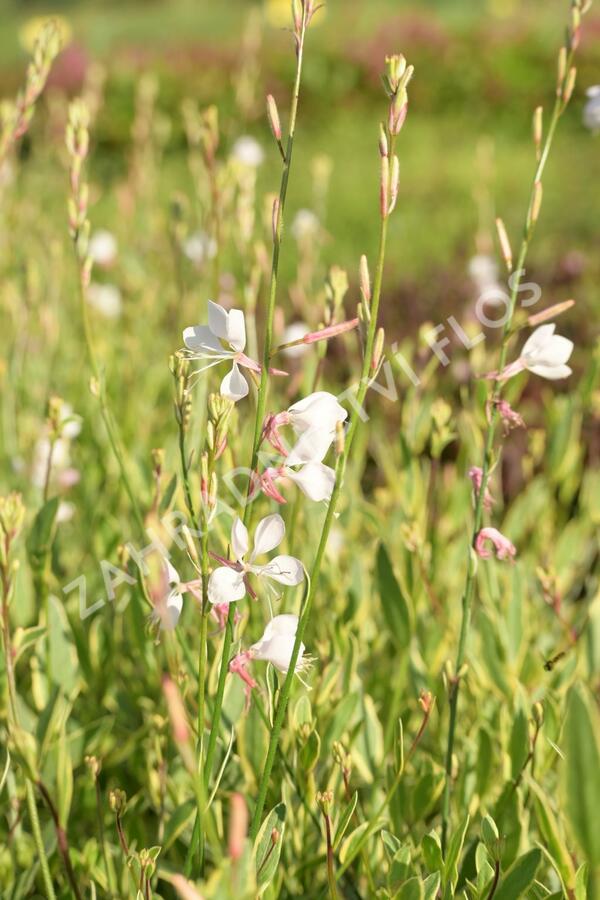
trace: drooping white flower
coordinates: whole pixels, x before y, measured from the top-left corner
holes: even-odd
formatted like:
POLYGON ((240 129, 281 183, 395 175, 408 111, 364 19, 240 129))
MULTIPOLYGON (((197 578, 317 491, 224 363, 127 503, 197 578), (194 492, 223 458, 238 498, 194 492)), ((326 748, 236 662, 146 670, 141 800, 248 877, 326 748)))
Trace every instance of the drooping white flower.
POLYGON ((571 355, 574 346, 572 341, 555 333, 556 323, 549 323, 540 326, 532 333, 524 345, 519 358, 505 367, 503 371, 497 376, 499 380, 506 380, 524 369, 550 380, 555 380, 567 377, 572 373, 571 368, 566 364, 571 355))
MULTIPOLYGON (((283 614, 275 617, 268 623, 260 640, 251 646, 249 652, 251 658, 269 662, 280 671, 285 674, 289 669, 299 621, 298 616, 291 614, 283 614)), ((299 673, 306 670, 310 664, 310 659, 305 656, 305 644, 300 642, 298 657, 294 672, 299 673)))
POLYGON ((585 126, 593 132, 600 131, 600 85, 596 85, 587 89, 586 94, 588 98, 583 111, 583 119, 585 126))
POLYGON ((60 488, 66 489, 79 482, 79 473, 71 464, 71 441, 77 437, 81 430, 81 418, 74 414, 70 404, 63 402, 60 408, 60 436, 51 442, 47 429, 37 441, 34 449, 31 476, 32 483, 37 487, 44 487, 47 475, 49 459, 51 464, 51 473, 60 488))
POLYGON ((249 391, 248 383, 240 371, 240 365, 257 372, 261 371, 260 366, 243 353, 246 342, 246 334, 244 314, 242 310, 234 309, 228 311, 219 305, 208 300, 208 325, 198 325, 185 328, 183 338, 189 358, 204 361, 204 365, 198 371, 199 373, 225 360, 232 361, 232 370, 221 380, 220 393, 236 402, 246 396, 249 391))
POLYGON ((210 577, 208 587, 208 596, 211 603, 216 604, 229 603, 242 599, 247 592, 254 594, 248 582, 248 574, 267 578, 287 586, 298 585, 304 578, 304 569, 302 563, 296 558, 286 555, 278 555, 265 565, 256 565, 255 558, 278 547, 285 535, 285 524, 281 516, 274 514, 261 519, 255 531, 253 548, 246 562, 250 546, 248 531, 239 517, 234 518, 231 534, 231 547, 235 560, 229 561, 216 557, 225 564, 214 570, 210 577))
POLYGON ((102 284, 94 282, 89 285, 87 292, 87 299, 90 305, 107 318, 117 318, 121 315, 122 307, 122 296, 118 287, 112 284, 102 284))
POLYGON ((94 232, 89 239, 88 252, 94 263, 102 267, 110 267, 116 259, 118 250, 118 246, 115 236, 109 231, 105 229, 101 229, 94 232))
POLYGON ((499 273, 497 261, 488 254, 480 253, 471 258, 468 265, 468 270, 477 292, 479 299, 496 306, 506 301, 507 293, 499 281, 499 273))
POLYGON ((196 231, 187 237, 184 241, 182 247, 184 255, 196 266, 199 267, 205 262, 214 258, 217 252, 217 245, 215 239, 203 231, 196 231))
MULTIPOLYGON (((288 449, 278 429, 289 424, 298 437, 310 431, 312 436, 293 449, 302 453, 303 462, 315 461, 317 451, 326 453, 334 438, 337 424, 347 419, 347 411, 339 403, 334 395, 325 391, 317 391, 291 405, 287 410, 275 415, 271 414, 266 418, 262 435, 284 456, 288 456, 288 449), (313 450, 313 458, 306 458, 308 440, 313 450)), ((322 461, 323 455, 318 461, 322 461)))
POLYGON ((317 215, 312 211, 308 209, 299 209, 295 215, 292 221, 290 229, 293 236, 298 242, 307 238, 314 237, 318 232, 320 225, 317 215))
POLYGON ((258 141, 253 137, 248 135, 243 135, 236 140, 231 151, 233 158, 243 165, 253 168, 259 167, 264 162, 264 152, 262 147, 258 141))

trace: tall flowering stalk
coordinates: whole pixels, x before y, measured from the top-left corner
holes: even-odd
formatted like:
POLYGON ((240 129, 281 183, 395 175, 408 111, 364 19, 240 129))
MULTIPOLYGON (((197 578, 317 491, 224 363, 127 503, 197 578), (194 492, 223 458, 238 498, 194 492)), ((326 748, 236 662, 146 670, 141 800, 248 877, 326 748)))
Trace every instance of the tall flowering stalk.
POLYGON ((250 830, 251 838, 255 839, 259 830, 280 735, 285 717, 293 679, 318 586, 322 562, 341 492, 347 463, 368 389, 378 372, 383 350, 383 332, 377 326, 387 239, 388 221, 397 201, 399 173, 398 159, 394 152, 397 137, 405 120, 408 106, 407 86, 414 71, 401 55, 387 59, 387 71, 384 81, 390 102, 387 122, 381 126, 379 146, 381 161, 380 200, 380 227, 379 246, 372 294, 366 259, 361 260, 361 292, 360 317, 366 331, 361 376, 347 431, 345 436, 340 422, 337 428, 337 458, 334 484, 303 602, 288 669, 282 686, 271 733, 250 830))
MULTIPOLYGON (((282 157, 283 163, 279 194, 273 205, 273 247, 271 273, 266 315, 261 374, 259 383, 250 470, 253 474, 256 470, 266 407, 271 356, 273 347, 274 320, 280 253, 283 230, 283 221, 292 157, 300 92, 306 32, 315 11, 315 0, 294 0, 292 6, 297 65, 289 121, 287 143, 283 150, 281 125, 276 105, 272 97, 268 97, 267 110, 270 124, 282 157)), ((221 720, 224 691, 228 672, 233 635, 234 605, 230 603, 226 622, 216 694, 214 700, 210 732, 203 767, 206 788, 212 772, 221 720)), ((199 809, 185 867, 186 873, 190 875, 192 860, 198 846, 202 847, 203 811, 199 809)), ((243 524, 247 525, 250 515, 252 498, 255 486, 254 477, 249 478, 247 501, 243 511, 243 524)), ((201 642, 201 659, 205 652, 201 642)))
MULTIPOLYGON (((493 458, 494 443, 499 422, 507 419, 507 413, 519 418, 502 398, 503 385, 511 373, 527 367, 527 361, 523 355, 512 366, 506 366, 511 339, 522 327, 515 320, 516 304, 527 255, 542 202, 542 179, 558 123, 568 104, 575 86, 576 68, 571 64, 580 40, 582 15, 590 8, 589 0, 572 0, 570 22, 565 43, 559 51, 555 102, 545 138, 543 134, 543 114, 541 106, 536 109, 533 119, 533 133, 537 163, 534 174, 524 229, 517 260, 514 266, 511 246, 502 220, 498 220, 498 234, 502 252, 510 278, 511 292, 502 335, 498 369, 492 376, 487 400, 488 424, 484 440, 484 451, 475 494, 475 506, 464 590, 462 597, 462 616, 454 671, 449 680, 449 721, 445 768, 446 773, 442 809, 442 848, 446 848, 449 826, 453 760, 460 681, 465 660, 467 640, 476 585, 477 558, 484 555, 481 548, 488 532, 495 532, 495 543, 499 558, 514 555, 514 546, 495 529, 484 529, 485 534, 481 531, 493 458)), ((549 362, 564 365, 565 359, 553 360, 551 352, 549 362)), ((568 371, 559 376, 544 373, 544 377, 563 377, 568 371)), ((566 358, 571 353, 567 347, 566 358)))

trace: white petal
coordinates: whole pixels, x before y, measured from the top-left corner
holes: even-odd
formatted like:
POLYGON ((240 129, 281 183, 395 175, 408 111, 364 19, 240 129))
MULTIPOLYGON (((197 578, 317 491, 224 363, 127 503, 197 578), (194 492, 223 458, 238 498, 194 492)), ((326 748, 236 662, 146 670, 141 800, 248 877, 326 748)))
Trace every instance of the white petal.
MULTIPOLYGON (((289 667, 295 641, 295 635, 279 635, 267 641, 262 641, 252 646, 252 654, 255 658, 269 662, 276 668, 283 673, 287 672, 289 667)), ((298 662, 302 659, 305 648, 302 642, 299 647, 298 662)))
POLYGON ((182 610, 183 602, 183 598, 180 592, 173 590, 168 596, 166 602, 166 615, 163 620, 163 628, 167 630, 174 629, 177 624, 182 610))
POLYGON ((329 500, 331 496, 335 482, 335 473, 333 469, 321 463, 308 463, 297 472, 290 469, 286 469, 286 476, 293 480, 303 492, 310 499, 314 501, 329 500))
POLYGON ((534 330, 523 347, 521 357, 528 357, 537 354, 545 345, 554 333, 556 327, 555 323, 549 323, 540 326, 534 330))
POLYGON ((223 566, 214 570, 209 579, 208 588, 208 595, 209 601, 213 604, 230 603, 241 599, 245 596, 246 590, 243 578, 243 573, 228 567, 223 566))
POLYGON ((278 555, 265 566, 261 567, 260 574, 270 578, 282 584, 290 586, 300 584, 304 578, 304 569, 301 562, 297 559, 291 556, 283 555, 278 555))
POLYGON ((336 422, 344 421, 347 417, 347 411, 338 402, 333 394, 323 391, 318 391, 311 394, 289 407, 288 412, 291 418, 291 424, 295 431, 299 435, 314 426, 329 430, 335 431, 336 422))
POLYGON ((223 353, 223 348, 218 339, 212 332, 208 326, 198 325, 185 328, 183 332, 183 338, 185 346, 193 352, 223 353))
POLYGON ((286 460, 286 465, 293 466, 308 463, 320 463, 329 449, 333 441, 335 434, 334 430, 326 427, 322 428, 317 426, 312 426, 301 434, 286 460))
POLYGON ((241 373, 237 363, 234 362, 231 370, 223 379, 220 386, 220 394, 227 397, 235 402, 247 396, 249 392, 249 387, 245 378, 241 373))
POLYGON ((210 300, 208 302, 208 325, 211 332, 216 336, 224 340, 228 340, 227 333, 228 313, 224 308, 210 300))
POLYGON ((269 552, 280 544, 285 534, 285 522, 279 514, 273 514, 262 519, 259 523, 255 531, 254 538, 254 546, 251 560, 258 556, 269 552))
POLYGON ((553 335, 544 354, 544 361, 554 365, 564 365, 568 360, 572 353, 574 345, 572 341, 563 336, 557 335, 553 335))
POLYGON ((572 374, 572 369, 566 365, 553 365, 549 366, 541 364, 541 365, 528 366, 528 370, 534 374, 550 380, 557 380, 565 378, 572 374))
POLYGON ((281 614, 271 619, 265 628, 261 641, 267 641, 277 635, 290 635, 295 636, 298 627, 299 617, 294 614, 281 614))
POLYGON ((241 562, 247 553, 249 548, 249 537, 247 529, 239 517, 236 516, 232 525, 231 538, 231 545, 236 559, 241 562))
POLYGON ((232 347, 237 351, 243 351, 246 343, 246 335, 244 314, 242 310, 232 309, 227 315, 227 340, 232 347))
POLYGON ((169 560, 165 558, 165 564, 167 575, 168 584, 171 586, 174 586, 179 584, 181 580, 179 574, 175 568, 169 560))

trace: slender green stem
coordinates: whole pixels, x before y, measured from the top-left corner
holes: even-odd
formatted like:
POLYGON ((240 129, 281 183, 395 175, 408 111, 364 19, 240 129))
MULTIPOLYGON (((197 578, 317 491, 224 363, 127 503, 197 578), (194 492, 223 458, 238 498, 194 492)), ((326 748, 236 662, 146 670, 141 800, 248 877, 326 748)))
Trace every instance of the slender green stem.
MULTIPOLYGON (((499 416, 497 405, 502 393, 502 382, 497 376, 491 384, 488 401, 489 417, 484 442, 481 483, 476 499, 472 531, 468 554, 467 571, 462 600, 462 614, 453 679, 449 687, 449 716, 448 737, 445 761, 445 785, 442 806, 442 851, 445 850, 448 835, 454 747, 456 732, 458 700, 460 681, 460 671, 465 661, 466 647, 476 586, 476 567, 474 555, 474 546, 483 521, 483 503, 490 475, 493 447, 499 416)), ((525 227, 516 265, 512 272, 510 301, 503 329, 498 371, 499 376, 506 364, 510 340, 513 334, 513 321, 523 270, 535 224, 532 214, 534 207, 536 192, 541 181, 560 117, 565 107, 561 90, 557 96, 545 141, 534 173, 525 227)), ((566 68, 568 72, 573 54, 572 50, 568 57, 566 68)))
POLYGON ((26 795, 29 814, 34 840, 38 854, 41 871, 48 900, 56 900, 56 895, 53 886, 41 831, 34 790, 32 782, 27 778, 26 781, 26 795))
MULTIPOLYGON (((250 830, 251 839, 255 840, 259 829, 279 739, 285 716, 300 647, 309 620, 327 542, 342 488, 346 466, 372 375, 371 371, 383 275, 387 234, 387 216, 382 216, 378 254, 361 377, 343 449, 337 460, 335 483, 327 510, 308 585, 304 597, 290 663, 280 694, 262 775, 259 785, 258 795, 250 830)), ((393 135, 390 141, 390 157, 393 157, 395 141, 393 135)))
POLYGON ((336 881, 334 865, 334 856, 332 843, 331 826, 331 821, 329 815, 325 814, 326 837, 327 857, 327 871, 330 900, 337 900, 338 897, 336 881))

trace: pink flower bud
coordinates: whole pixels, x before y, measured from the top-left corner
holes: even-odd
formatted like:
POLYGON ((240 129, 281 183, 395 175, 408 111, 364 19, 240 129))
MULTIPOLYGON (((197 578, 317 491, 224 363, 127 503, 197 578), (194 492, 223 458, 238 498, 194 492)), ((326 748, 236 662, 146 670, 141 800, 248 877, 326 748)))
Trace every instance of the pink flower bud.
POLYGON ((498 559, 502 560, 507 559, 513 559, 516 554, 516 549, 509 539, 504 536, 496 528, 490 527, 484 527, 478 534, 475 541, 475 550, 479 557, 486 559, 492 557, 492 552, 486 545, 487 540, 492 542, 495 553, 498 559))
POLYGON ((499 400, 496 405, 504 424, 505 431, 509 432, 512 428, 521 427, 526 427, 524 420, 517 412, 513 410, 509 403, 505 400, 499 400))
POLYGON ((308 344, 314 343, 323 340, 327 340, 338 335, 352 330, 357 327, 359 319, 355 319, 331 325, 318 331, 306 334, 302 340, 303 343, 308 344))
POLYGON ((242 855, 247 834, 248 820, 248 810, 243 796, 239 793, 233 793, 230 802, 230 817, 229 824, 228 845, 229 855, 232 860, 237 861, 242 855))
MULTIPOLYGON (((483 475, 482 468, 474 466, 470 468, 468 473, 473 485, 473 490, 477 498, 481 490, 483 475)), ((483 507, 487 510, 489 510, 493 504, 493 498, 487 486, 483 498, 483 507)))

